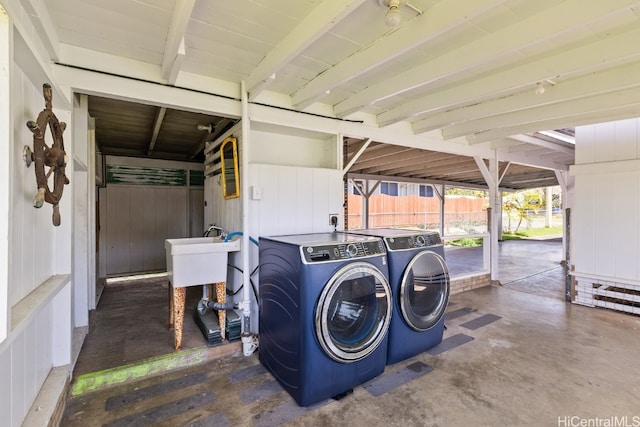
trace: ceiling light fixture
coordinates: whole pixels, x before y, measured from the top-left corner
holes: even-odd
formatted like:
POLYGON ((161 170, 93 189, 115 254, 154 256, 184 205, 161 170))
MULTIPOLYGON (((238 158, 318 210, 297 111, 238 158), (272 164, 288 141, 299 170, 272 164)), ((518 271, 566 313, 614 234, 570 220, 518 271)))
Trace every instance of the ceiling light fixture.
POLYGON ((379 0, 379 4, 384 7, 387 7, 388 9, 385 15, 384 20, 385 24, 389 26, 394 27, 400 24, 402 16, 399 10, 400 6, 406 3, 406 0, 379 0))
POLYGON ((212 133, 214 128, 215 128, 215 125, 211 124, 206 125, 204 124, 198 124, 197 127, 198 130, 203 131, 209 131, 207 132, 212 133))
POLYGON ((543 95, 546 91, 546 86, 548 86, 552 87, 556 85, 555 81, 549 79, 545 79, 545 80, 536 83, 535 95, 539 96, 543 95))

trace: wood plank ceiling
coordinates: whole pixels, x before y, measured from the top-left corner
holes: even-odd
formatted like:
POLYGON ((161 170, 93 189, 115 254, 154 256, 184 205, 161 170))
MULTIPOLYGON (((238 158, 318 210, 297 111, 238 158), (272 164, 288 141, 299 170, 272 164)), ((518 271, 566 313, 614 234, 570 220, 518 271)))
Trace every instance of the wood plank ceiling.
MULTIPOLYGON (((640 116, 640 1, 621 0, 411 0, 400 5, 401 23, 393 28, 384 23, 385 9, 379 0, 238 0, 228 2, 203 0, 147 0, 143 1, 55 0, 44 2, 19 0, 37 21, 36 30, 47 42, 45 47, 55 63, 149 80, 213 93, 246 83, 250 102, 356 120, 377 128, 393 128, 432 140, 436 134, 443 148, 409 155, 395 141, 395 168, 375 170, 368 166, 353 170, 359 173, 373 172, 420 178, 430 169, 438 179, 475 182, 471 175, 472 162, 468 159, 448 159, 431 151, 473 157, 476 152, 497 153, 517 182, 530 172, 536 180, 538 168, 565 170, 574 162, 571 148, 560 139, 541 136, 539 132, 640 116), (408 163, 419 154, 423 162, 408 163), (424 162, 434 162, 427 169, 424 162)), ((181 156, 188 159, 204 136, 186 128, 175 131, 183 140, 163 145, 164 132, 172 126, 174 113, 167 110, 154 145, 146 151, 169 156, 181 147, 181 156), (196 140, 182 147, 186 137, 196 140)), ((158 110, 142 113, 139 125, 150 129, 152 141, 158 110)), ((191 125, 212 118, 181 116, 191 125)), ((118 150, 134 149, 134 143, 120 139, 118 150)), ((110 132, 118 131, 114 123, 110 132)))

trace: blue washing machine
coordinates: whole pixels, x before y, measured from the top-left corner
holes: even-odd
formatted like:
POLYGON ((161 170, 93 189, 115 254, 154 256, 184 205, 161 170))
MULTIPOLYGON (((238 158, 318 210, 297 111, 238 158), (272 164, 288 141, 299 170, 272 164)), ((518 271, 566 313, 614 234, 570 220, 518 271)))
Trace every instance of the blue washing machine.
POLYGON ((392 304, 385 246, 380 238, 339 233, 319 233, 315 234, 261 237, 259 244, 259 360, 300 405, 305 406, 345 393, 382 373, 386 364, 388 332, 392 311, 392 304))
POLYGON ((393 364, 414 356, 432 348, 442 341, 444 330, 444 316, 448 304, 450 291, 450 281, 448 269, 445 260, 444 248, 439 233, 398 229, 367 229, 351 231, 357 234, 382 238, 387 249, 390 281, 393 295, 393 312, 389 335, 387 363, 393 364))

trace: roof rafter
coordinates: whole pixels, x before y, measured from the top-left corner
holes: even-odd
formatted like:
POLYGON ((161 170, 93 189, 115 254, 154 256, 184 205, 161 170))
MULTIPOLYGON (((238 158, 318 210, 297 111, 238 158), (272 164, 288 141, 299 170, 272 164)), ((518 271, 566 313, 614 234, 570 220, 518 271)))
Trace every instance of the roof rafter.
POLYGON ((503 0, 476 0, 472 2, 464 0, 451 0, 437 3, 428 12, 421 15, 412 21, 389 33, 374 43, 355 53, 314 79, 293 95, 292 101, 299 109, 309 105, 320 97, 328 90, 332 89, 385 63, 392 61, 404 53, 420 45, 453 27, 457 26, 474 16, 479 15, 491 9, 501 6, 503 0))
POLYGON ((254 100, 269 84, 273 75, 294 58, 299 55, 309 46, 338 24, 366 0, 331 0, 322 2, 309 14, 276 46, 268 53, 246 79, 246 84, 250 100, 254 100))
POLYGON ((181 67, 183 59, 186 53, 184 42, 184 38, 195 4, 195 0, 176 0, 171 22, 169 27, 161 68, 163 78, 167 79, 172 84, 174 84, 181 67))
POLYGON ((363 106, 382 98, 398 94, 429 83, 450 75, 453 69, 459 74, 480 64, 489 64, 497 58, 504 57, 506 52, 515 51, 524 47, 545 43, 570 27, 586 25, 593 20, 602 20, 603 16, 617 11, 633 2, 629 0, 620 0, 609 2, 592 2, 588 4, 581 0, 570 0, 540 12, 524 20, 512 24, 462 47, 448 52, 400 74, 392 80, 386 80, 371 86, 351 96, 334 107, 335 113, 340 117, 352 112, 363 106))
POLYGON ((482 102, 502 94, 506 95, 528 87, 533 90, 537 82, 574 75, 580 75, 596 71, 613 62, 632 62, 640 59, 640 53, 635 44, 640 37, 640 29, 636 29, 624 33, 582 45, 576 48, 565 50, 553 55, 521 64, 517 66, 457 85, 450 88, 431 93, 429 97, 408 101, 377 116, 378 125, 385 126, 418 114, 449 109, 461 103, 482 102), (601 55, 594 55, 594 52, 601 52, 601 55))

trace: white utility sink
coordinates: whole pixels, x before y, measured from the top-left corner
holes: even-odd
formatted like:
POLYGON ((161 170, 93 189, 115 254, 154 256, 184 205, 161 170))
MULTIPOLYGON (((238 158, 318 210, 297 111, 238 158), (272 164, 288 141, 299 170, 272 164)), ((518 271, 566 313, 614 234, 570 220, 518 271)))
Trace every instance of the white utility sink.
POLYGON ((218 237, 202 237, 195 238, 166 239, 165 244, 168 279, 173 287, 181 287, 214 283, 227 281, 228 252, 240 251, 240 239, 225 241, 218 237))

